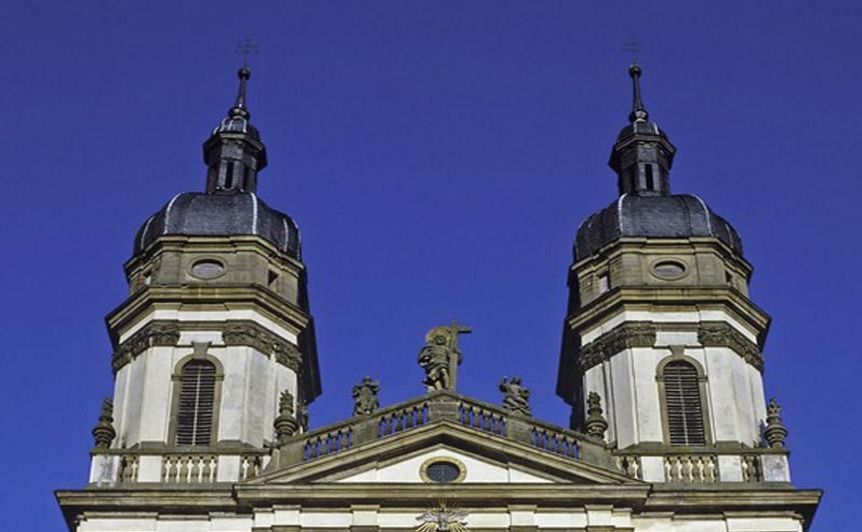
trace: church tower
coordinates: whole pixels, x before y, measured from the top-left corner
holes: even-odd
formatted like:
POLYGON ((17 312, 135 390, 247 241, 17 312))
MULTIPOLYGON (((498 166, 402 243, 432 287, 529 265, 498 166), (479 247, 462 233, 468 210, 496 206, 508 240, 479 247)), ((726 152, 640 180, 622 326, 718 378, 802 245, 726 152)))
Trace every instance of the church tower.
MULTIPOLYGON (((686 451, 689 460, 705 460, 723 481, 743 480, 751 471, 742 450, 782 444, 783 436, 771 442, 763 439, 778 433, 767 431, 767 406, 764 400, 762 351, 771 318, 749 298, 748 287, 753 268, 743 255, 742 241, 733 226, 710 209, 700 197, 690 194, 672 194, 670 174, 676 148, 647 112, 640 90, 641 69, 636 63, 628 69, 633 83, 633 102, 628 124, 621 130, 611 150, 609 165, 617 175, 619 198, 589 217, 579 226, 568 284, 570 292, 556 393, 572 406, 572 428, 583 428, 588 421, 587 403, 591 393, 599 395, 608 419, 608 439, 616 450, 640 455, 639 476, 648 481, 672 481, 676 470, 673 455, 686 451), (692 450, 703 452, 703 457, 690 458, 692 450)), ((789 481, 785 455, 764 455, 762 467, 770 480, 789 481)))
POLYGON ((251 123, 245 94, 250 72, 246 66, 238 71, 239 87, 236 101, 202 146, 206 170, 205 191, 179 193, 144 222, 134 239, 133 254, 124 267, 129 286, 128 298, 105 318, 114 348, 112 363, 115 383, 113 400, 106 403, 101 422, 94 431, 96 442, 89 481, 96 485, 113 485, 119 482, 224 482, 250 478, 264 467, 276 437, 273 425, 282 399, 288 400, 302 423, 303 408, 321 393, 313 321, 309 311, 306 270, 302 261, 299 229, 290 217, 268 206, 257 195, 258 174, 267 166, 267 153, 258 131, 251 123))

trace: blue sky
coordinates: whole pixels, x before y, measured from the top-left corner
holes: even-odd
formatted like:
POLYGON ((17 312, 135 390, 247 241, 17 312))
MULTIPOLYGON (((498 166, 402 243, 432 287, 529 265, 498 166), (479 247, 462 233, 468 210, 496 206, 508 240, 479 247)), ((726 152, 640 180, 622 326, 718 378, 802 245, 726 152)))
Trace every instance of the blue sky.
POLYGON ((630 97, 623 41, 642 40, 646 107, 679 148, 671 178, 675 192, 695 192, 738 228, 755 269, 751 297, 774 317, 765 353, 767 390, 784 404, 795 484, 828 490, 813 530, 841 530, 856 505, 849 488, 858 478, 858 308, 862 254, 859 243, 860 130, 862 73, 858 50, 862 3, 771 2, 375 1, 158 2, 18 2, 6 4, 0 22, 4 135, 0 147, 6 204, 0 229, 3 351, 0 370, 6 465, 0 500, 9 530, 60 530, 63 524, 51 491, 85 484, 91 435, 102 397, 111 394, 110 347, 102 318, 126 296, 122 269, 139 224, 177 192, 203 189, 201 144, 231 103, 235 90, 236 44, 248 36, 259 42, 261 53, 253 58, 249 105, 269 151, 270 166, 260 175, 260 197, 293 216, 302 227, 312 306, 317 321, 324 394, 312 407, 313 425, 335 421, 350 414, 350 387, 368 373, 381 381, 382 402, 391 403, 422 393, 416 355, 426 329, 456 318, 475 329, 462 343, 465 355, 460 378, 462 392, 497 402, 499 376, 518 374, 532 390, 535 415, 565 425, 569 411, 553 393, 572 244, 578 223, 616 198, 614 174, 605 166, 612 141, 627 116, 630 97))

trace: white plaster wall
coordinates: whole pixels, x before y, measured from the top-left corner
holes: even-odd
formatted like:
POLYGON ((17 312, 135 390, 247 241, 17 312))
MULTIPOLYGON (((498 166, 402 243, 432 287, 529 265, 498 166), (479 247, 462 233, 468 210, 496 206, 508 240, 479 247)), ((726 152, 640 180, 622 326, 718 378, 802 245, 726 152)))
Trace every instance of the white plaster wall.
POLYGON ((125 441, 126 428, 125 427, 129 419, 127 411, 128 383, 131 372, 131 364, 127 364, 115 374, 113 403, 114 411, 114 426, 117 433, 117 439, 116 437, 111 447, 121 447, 125 441))
POLYGON ((637 421, 633 371, 630 351, 628 349, 610 358, 610 376, 613 382, 614 423, 616 430, 617 444, 619 448, 624 448, 637 443, 638 439, 636 425, 637 421))
POLYGON ((630 350, 634 372, 635 394, 635 407, 636 419, 634 420, 637 437, 637 442, 663 442, 663 434, 660 403, 656 378, 656 369, 659 358, 664 354, 662 351, 650 348, 635 348, 630 350))
POLYGON ((762 376, 755 370, 754 374, 749 370, 750 366, 738 355, 728 348, 718 347, 709 347, 699 350, 704 352, 706 361, 705 366, 707 374, 713 436, 716 441, 727 441, 742 442, 755 447, 759 442, 759 422, 761 418, 761 412, 755 399, 753 389, 762 388, 762 376))
POLYGON ((139 441, 167 441, 169 424, 172 383, 172 375, 174 367, 174 361, 177 357, 174 348, 168 347, 153 347, 146 356, 147 362, 146 371, 144 375, 143 398, 141 409, 139 441))
POLYGON ((147 366, 147 357, 143 356, 137 358, 127 365, 128 369, 125 398, 123 404, 123 432, 118 434, 119 445, 126 447, 131 446, 140 441, 141 414, 144 390, 144 383, 147 366))
POLYGON ((551 483, 552 481, 527 471, 506 465, 478 459, 470 455, 445 447, 441 447, 392 463, 385 463, 378 468, 364 471, 340 480, 340 483, 388 482, 397 483, 425 483, 420 474, 423 463, 432 458, 444 457, 453 458, 463 463, 466 470, 465 483, 551 483))
POLYGON ((222 363, 224 371, 224 378, 222 382, 218 422, 218 440, 225 440, 242 441, 244 437, 244 427, 245 407, 247 395, 249 356, 253 350, 249 347, 243 346, 232 346, 227 348, 211 349, 210 354, 216 358, 222 363))

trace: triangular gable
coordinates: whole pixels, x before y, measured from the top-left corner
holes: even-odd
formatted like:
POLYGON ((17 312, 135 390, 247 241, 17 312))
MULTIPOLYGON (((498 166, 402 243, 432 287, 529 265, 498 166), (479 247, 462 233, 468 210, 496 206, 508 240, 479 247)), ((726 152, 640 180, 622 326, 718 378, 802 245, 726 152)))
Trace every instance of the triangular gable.
POLYGON ((551 483, 568 484, 606 484, 639 483, 614 470, 542 450, 502 437, 447 421, 441 420, 407 431, 382 438, 374 442, 287 467, 278 467, 277 455, 271 470, 251 481, 255 484, 362 483, 420 483, 429 481, 422 476, 422 464, 435 457, 448 457, 463 464, 466 473, 461 482, 474 483, 508 483, 531 484, 551 483))

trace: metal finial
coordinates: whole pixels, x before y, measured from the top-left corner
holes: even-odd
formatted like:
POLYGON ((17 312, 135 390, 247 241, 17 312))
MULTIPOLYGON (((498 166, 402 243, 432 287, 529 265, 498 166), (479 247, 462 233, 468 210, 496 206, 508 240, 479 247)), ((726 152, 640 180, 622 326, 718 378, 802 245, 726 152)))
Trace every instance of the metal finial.
POLYGON ((248 38, 237 45, 235 53, 243 56, 243 64, 237 74, 239 81, 239 88, 234 106, 231 110, 231 116, 241 116, 248 119, 249 114, 246 105, 246 99, 247 81, 250 79, 251 73, 248 63, 249 55, 255 55, 259 53, 259 47, 255 42, 248 38))
POLYGON ((632 110, 629 116, 629 121, 633 123, 647 120, 649 115, 645 108, 641 95, 640 82, 640 78, 642 74, 642 68, 634 61, 629 67, 628 71, 633 83, 633 97, 632 110))
POLYGON ((251 72, 247 65, 243 65, 239 70, 237 74, 239 81, 239 85, 238 92, 234 108, 246 109, 246 98, 247 82, 250 78, 251 72))

